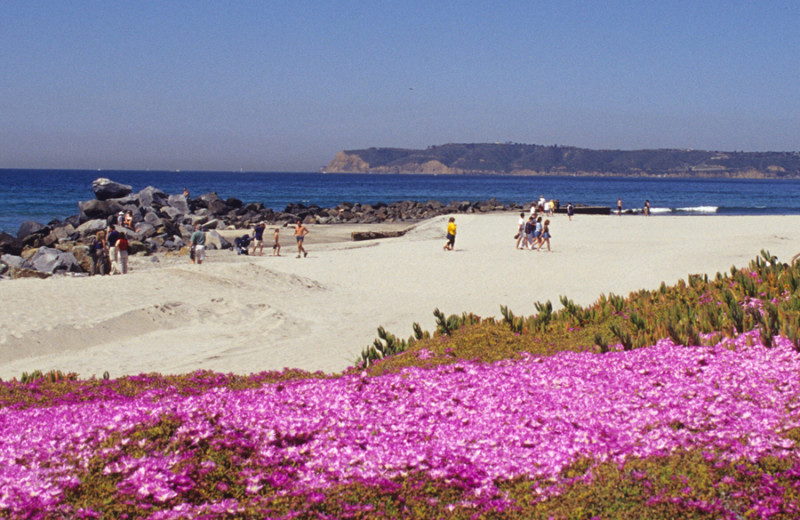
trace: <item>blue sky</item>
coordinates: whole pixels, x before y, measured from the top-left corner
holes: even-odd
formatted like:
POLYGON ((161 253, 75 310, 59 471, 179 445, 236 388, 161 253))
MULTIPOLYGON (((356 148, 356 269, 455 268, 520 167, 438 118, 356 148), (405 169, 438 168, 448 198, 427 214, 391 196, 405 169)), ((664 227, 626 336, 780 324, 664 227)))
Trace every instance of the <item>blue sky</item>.
POLYGON ((458 1, 168 1, 0 1, 0 168, 86 168, 317 171, 340 150, 374 147, 419 148, 453 142, 512 142, 611 149, 688 148, 732 151, 799 151, 800 141, 800 2, 792 1, 458 1))

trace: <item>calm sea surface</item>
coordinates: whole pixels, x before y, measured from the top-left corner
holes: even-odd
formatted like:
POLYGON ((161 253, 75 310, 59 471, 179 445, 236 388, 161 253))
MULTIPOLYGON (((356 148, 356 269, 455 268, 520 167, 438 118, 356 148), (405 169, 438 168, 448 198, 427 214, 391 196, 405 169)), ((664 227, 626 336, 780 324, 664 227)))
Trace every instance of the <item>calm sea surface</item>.
POLYGON ((151 185, 170 194, 181 193, 185 187, 195 196, 214 191, 223 199, 234 197, 246 202, 261 202, 268 207, 281 211, 289 203, 315 204, 326 208, 344 202, 376 203, 406 200, 473 201, 495 198, 504 203, 525 203, 543 196, 569 202, 616 207, 617 198, 622 198, 624 208, 640 208, 646 199, 650 200, 654 214, 763 215, 800 214, 800 180, 640 179, 616 177, 550 177, 414 175, 364 175, 301 173, 206 172, 38 170, 0 169, 0 230, 15 235, 22 221, 34 220, 44 224, 54 219, 60 220, 78 213, 77 202, 94 198, 90 185, 95 178, 104 177, 132 186, 135 192, 151 185))

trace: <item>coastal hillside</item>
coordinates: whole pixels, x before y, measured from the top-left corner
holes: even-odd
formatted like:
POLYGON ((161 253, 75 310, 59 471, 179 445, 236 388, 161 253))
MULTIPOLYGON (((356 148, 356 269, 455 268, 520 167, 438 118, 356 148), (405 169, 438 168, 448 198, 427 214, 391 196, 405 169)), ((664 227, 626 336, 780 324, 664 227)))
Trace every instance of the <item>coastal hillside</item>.
POLYGON ((731 152, 667 149, 643 150, 597 150, 565 146, 548 146, 512 143, 498 144, 479 143, 463 144, 456 143, 429 147, 423 150, 394 148, 372 148, 360 150, 346 150, 339 152, 323 171, 330 173, 378 173, 473 174, 658 176, 689 177, 785 178, 800 178, 800 152, 731 152))

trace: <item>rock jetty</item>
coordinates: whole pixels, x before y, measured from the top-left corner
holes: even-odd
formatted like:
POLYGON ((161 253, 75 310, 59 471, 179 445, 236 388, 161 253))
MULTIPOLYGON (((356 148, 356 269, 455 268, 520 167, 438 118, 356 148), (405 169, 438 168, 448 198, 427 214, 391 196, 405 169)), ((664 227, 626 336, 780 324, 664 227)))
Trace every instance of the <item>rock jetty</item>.
MULTIPOLYGON (((99 177, 91 184, 96 199, 78 202, 78 213, 62 221, 54 220, 46 224, 30 221, 22 223, 16 237, 0 232, 0 277, 41 277, 61 273, 91 273, 92 260, 89 253, 89 247, 97 231, 104 230, 109 223, 116 223, 118 214, 130 211, 133 217, 132 229, 118 227, 129 239, 129 254, 152 254, 158 252, 179 252, 186 246, 195 225, 200 225, 208 234, 207 246, 212 249, 229 249, 232 245, 217 231, 227 229, 250 229, 261 221, 273 226, 290 226, 300 220, 307 224, 414 222, 445 214, 527 210, 530 206, 501 203, 494 199, 479 202, 461 201, 447 203, 431 200, 426 202, 404 201, 390 203, 366 204, 344 202, 334 207, 325 208, 314 205, 288 204, 283 211, 275 211, 258 202, 245 203, 237 198, 222 199, 214 191, 191 199, 179 194, 168 194, 159 189, 149 186, 134 194, 132 187, 99 177)), ((360 235, 353 240, 377 237, 360 235)))

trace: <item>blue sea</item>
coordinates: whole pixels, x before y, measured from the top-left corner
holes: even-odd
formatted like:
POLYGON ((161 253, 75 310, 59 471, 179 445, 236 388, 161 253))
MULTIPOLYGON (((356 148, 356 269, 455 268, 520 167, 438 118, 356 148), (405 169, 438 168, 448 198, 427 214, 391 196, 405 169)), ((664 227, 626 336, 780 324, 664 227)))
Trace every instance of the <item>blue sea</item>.
POLYGON ((366 175, 270 172, 258 173, 250 172, 44 170, 0 169, 0 230, 15 235, 22 221, 32 220, 45 224, 55 219, 61 220, 78 212, 77 202, 95 198, 90 186, 95 178, 104 177, 132 186, 134 193, 150 185, 171 194, 181 193, 187 187, 192 197, 214 191, 223 199, 233 197, 247 202, 259 202, 276 210, 283 210, 289 202, 330 207, 342 202, 387 203, 404 200, 475 201, 494 198, 503 203, 527 203, 542 196, 568 202, 615 207, 618 198, 622 199, 624 208, 639 208, 649 199, 654 214, 759 215, 777 215, 800 214, 800 180, 696 179, 559 176, 554 177, 415 175, 366 175))

